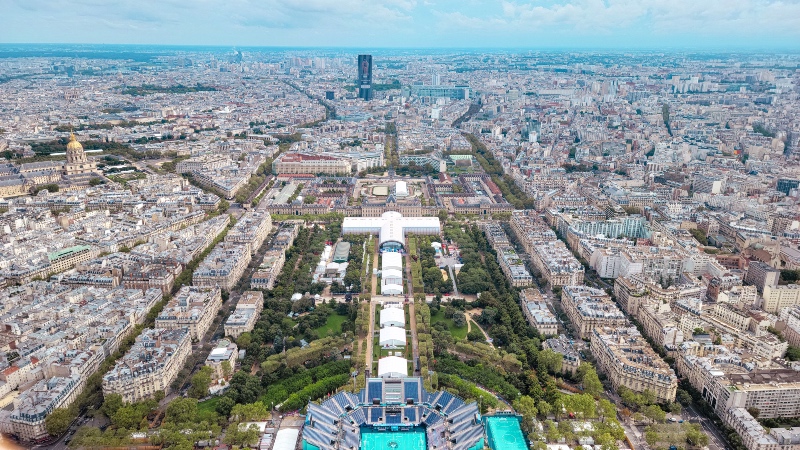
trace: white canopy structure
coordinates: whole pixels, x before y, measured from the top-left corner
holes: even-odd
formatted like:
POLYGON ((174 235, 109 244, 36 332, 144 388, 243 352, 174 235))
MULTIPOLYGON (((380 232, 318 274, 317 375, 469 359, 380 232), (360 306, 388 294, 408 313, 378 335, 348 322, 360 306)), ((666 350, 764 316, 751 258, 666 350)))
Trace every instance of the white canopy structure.
POLYGON ((380 329, 379 342, 380 347, 405 347, 406 343, 406 330, 403 328, 391 326, 380 329))
POLYGON ((381 279, 381 295, 403 295, 403 290, 402 255, 397 252, 384 252, 381 256, 381 266, 382 270, 381 279))
POLYGON ((405 312, 403 308, 392 307, 387 307, 380 311, 380 328, 389 327, 396 327, 405 328, 405 312))
POLYGON ((346 217, 343 222, 342 229, 342 234, 379 234, 380 249, 397 251, 403 248, 405 233, 412 232, 418 234, 439 234, 441 229, 439 217, 404 217, 398 212, 391 211, 383 213, 380 218, 370 217, 346 217))
POLYGON ((402 262, 403 258, 401 254, 396 252, 386 252, 381 255, 381 269, 384 270, 391 269, 402 270, 402 262))
POLYGON ((378 376, 382 378, 402 378, 408 376, 408 361, 403 358, 395 356, 389 356, 380 359, 378 362, 378 376))
POLYGON ((275 440, 273 446, 273 450, 293 450, 297 445, 298 438, 301 430, 294 428, 284 428, 280 429, 276 435, 275 440))
POLYGON ((408 186, 406 181, 397 181, 395 185, 395 196, 399 198, 408 197, 409 195, 408 186))

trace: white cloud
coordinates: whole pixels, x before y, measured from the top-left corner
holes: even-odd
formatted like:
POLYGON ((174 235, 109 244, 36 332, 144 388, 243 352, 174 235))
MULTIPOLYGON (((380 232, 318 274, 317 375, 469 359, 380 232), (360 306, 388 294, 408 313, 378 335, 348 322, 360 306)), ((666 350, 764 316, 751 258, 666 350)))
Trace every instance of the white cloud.
POLYGON ((775 36, 775 33, 784 33, 795 36, 800 34, 800 2, 795 0, 575 0, 550 2, 546 4, 540 1, 526 2, 509 0, 500 2, 489 15, 472 15, 457 11, 440 13, 442 26, 460 26, 497 31, 530 32, 557 29, 564 31, 574 31, 584 34, 607 34, 634 27, 661 34, 683 32, 700 35, 729 33, 734 36, 753 35, 775 36))

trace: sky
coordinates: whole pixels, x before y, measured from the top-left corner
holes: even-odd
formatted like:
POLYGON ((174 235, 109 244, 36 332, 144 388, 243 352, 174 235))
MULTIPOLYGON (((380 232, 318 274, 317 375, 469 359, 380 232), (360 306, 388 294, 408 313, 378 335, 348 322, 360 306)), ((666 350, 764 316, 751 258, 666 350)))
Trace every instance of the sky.
POLYGON ((35 0, 0 0, 3 22, 0 32, 0 43, 73 43, 319 47, 384 48, 505 48, 524 49, 581 48, 638 49, 715 49, 800 50, 800 0, 518 0, 496 1, 465 0, 35 0))

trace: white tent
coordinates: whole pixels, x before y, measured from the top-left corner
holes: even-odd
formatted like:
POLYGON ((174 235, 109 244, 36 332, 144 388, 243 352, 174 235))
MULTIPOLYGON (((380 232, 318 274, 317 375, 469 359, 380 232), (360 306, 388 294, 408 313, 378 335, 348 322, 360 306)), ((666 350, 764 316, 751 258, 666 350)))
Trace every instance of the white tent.
POLYGON ((404 328, 405 326, 405 313, 402 308, 392 307, 381 309, 380 314, 380 326, 381 328, 389 326, 404 328))
POLYGON ((406 330, 403 328, 390 326, 380 329, 379 344, 382 347, 405 347, 406 341, 406 330))
POLYGON ((402 255, 397 252, 386 252, 381 255, 381 269, 384 270, 394 269, 397 270, 402 270, 402 255))
POLYGON ((380 359, 378 362, 378 376, 382 378, 399 378, 408 376, 408 361, 403 358, 395 356, 389 356, 380 359))
POLYGON ((398 212, 390 211, 384 213, 380 218, 372 217, 346 217, 342 223, 342 234, 351 234, 378 233, 381 249, 392 248, 402 248, 406 233, 426 234, 439 235, 441 227, 438 217, 404 217, 398 212))
POLYGON ((406 182, 404 181, 397 181, 395 185, 395 195, 400 198, 403 197, 408 197, 409 195, 408 186, 406 182))
POLYGON ((279 430, 276 436, 273 446, 273 450, 292 450, 296 447, 299 435, 300 430, 295 428, 284 428, 279 430))

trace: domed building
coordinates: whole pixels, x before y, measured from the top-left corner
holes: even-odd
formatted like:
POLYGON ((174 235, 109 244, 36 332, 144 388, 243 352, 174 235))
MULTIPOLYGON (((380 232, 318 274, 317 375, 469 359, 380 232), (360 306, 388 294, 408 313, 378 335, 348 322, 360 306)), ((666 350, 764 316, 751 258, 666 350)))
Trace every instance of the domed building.
POLYGON ((97 171, 96 163, 88 161, 87 157, 84 151, 82 144, 78 142, 73 133, 70 133, 70 140, 67 145, 66 154, 66 162, 63 167, 63 174, 69 176, 87 174, 93 174, 97 171))

